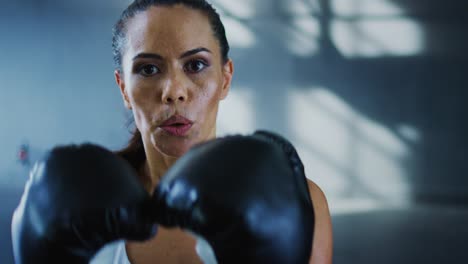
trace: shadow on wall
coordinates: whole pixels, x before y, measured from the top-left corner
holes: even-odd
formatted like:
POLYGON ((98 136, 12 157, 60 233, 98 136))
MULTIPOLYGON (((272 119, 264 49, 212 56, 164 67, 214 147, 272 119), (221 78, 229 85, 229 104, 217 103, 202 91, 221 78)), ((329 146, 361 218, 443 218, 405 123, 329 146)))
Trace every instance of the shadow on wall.
MULTIPOLYGON (((275 54, 278 69, 285 69, 281 63, 291 66, 291 81, 284 81, 288 89, 273 88, 275 95, 270 95, 233 91, 237 107, 246 113, 237 115, 240 124, 246 116, 245 128, 259 126, 258 122, 271 119, 275 113, 285 112, 267 125, 288 135, 296 144, 305 161, 309 177, 317 182, 333 200, 341 201, 345 208, 352 206, 347 203, 353 199, 361 206, 368 207, 377 204, 392 204, 410 201, 468 203, 468 166, 465 161, 464 148, 467 144, 467 126, 463 119, 468 111, 464 105, 468 98, 467 85, 468 53, 464 47, 468 46, 468 35, 464 34, 468 22, 464 15, 468 8, 464 1, 455 1, 450 6, 437 1, 347 0, 285 1, 277 0, 254 9, 278 17, 281 22, 274 35, 288 53, 289 60, 280 60, 285 54, 275 54), (275 108, 279 110, 265 111, 264 105, 258 106, 262 99, 268 101, 269 109, 275 108), (246 102, 256 102, 255 110, 246 102)), ((252 15, 240 6, 253 5, 252 1, 239 1, 236 6, 217 1, 223 14, 236 22, 238 34, 232 34, 239 44, 245 36, 247 45, 241 46, 243 55, 237 59, 238 64, 246 64, 253 55, 272 46, 256 32, 258 25, 250 21, 252 15)), ((256 73, 268 78, 264 83, 281 81, 281 73, 268 76, 260 67, 256 73)), ((255 15, 257 20, 269 18, 260 12, 255 15)), ((239 72, 247 81, 252 72, 239 72)), ((341 206, 336 202, 331 210, 341 206)))
MULTIPOLYGON (((468 112, 464 104, 468 96, 465 89, 468 79, 465 74, 468 64, 468 57, 464 47, 468 42, 468 35, 462 34, 467 22, 459 10, 431 1, 420 6, 414 1, 407 1, 405 6, 402 1, 362 1, 321 1, 325 17, 321 23, 327 32, 322 35, 321 43, 333 45, 323 49, 327 52, 306 58, 298 58, 296 71, 303 85, 319 85, 325 87, 371 120, 377 122, 390 133, 400 136, 402 142, 411 152, 410 159, 402 163, 400 177, 410 183, 412 190, 411 195, 418 200, 461 202, 467 203, 468 180, 463 175, 467 174, 468 168, 463 159, 463 147, 467 141, 465 136, 467 127, 462 118, 468 112), (419 138, 418 143, 413 140, 419 138)), ((386 181, 378 181, 379 175, 389 173, 385 166, 380 166, 381 172, 365 178, 379 185, 386 185, 386 181)), ((371 158, 364 171, 370 172, 375 165, 371 158)), ((466 12, 468 5, 458 0, 458 7, 464 6, 466 12)), ((355 154, 362 157, 357 148, 355 154)))

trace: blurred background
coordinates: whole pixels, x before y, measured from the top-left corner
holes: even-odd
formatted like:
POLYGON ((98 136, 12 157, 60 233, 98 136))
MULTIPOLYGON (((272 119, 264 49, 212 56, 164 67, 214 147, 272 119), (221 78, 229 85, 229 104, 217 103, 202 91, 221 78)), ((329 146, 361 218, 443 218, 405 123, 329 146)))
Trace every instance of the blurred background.
MULTIPOLYGON (((230 96, 222 103, 218 121, 218 134, 249 133, 259 128, 277 131, 292 140, 305 164, 307 176, 322 188, 328 199, 334 226, 334 263, 465 263, 468 259, 468 162, 465 152, 468 145, 468 124, 465 119, 468 111, 468 1, 462 0, 212 0, 225 24, 235 66, 235 74, 230 96)), ((123 147, 130 136, 127 122, 129 115, 124 108, 118 88, 114 83, 111 49, 111 29, 129 0, 21 0, 0 2, 0 263, 13 263, 10 238, 11 215, 18 202, 31 165, 50 147, 57 144, 95 142, 114 150, 123 147)))

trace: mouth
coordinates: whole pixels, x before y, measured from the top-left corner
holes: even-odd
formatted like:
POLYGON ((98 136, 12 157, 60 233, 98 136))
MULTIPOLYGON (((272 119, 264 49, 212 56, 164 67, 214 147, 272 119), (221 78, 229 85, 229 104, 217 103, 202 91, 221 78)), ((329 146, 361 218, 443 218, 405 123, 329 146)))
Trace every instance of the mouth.
POLYGON ((173 115, 162 123, 159 127, 163 130, 169 134, 176 136, 186 136, 193 125, 192 121, 180 115, 173 115))

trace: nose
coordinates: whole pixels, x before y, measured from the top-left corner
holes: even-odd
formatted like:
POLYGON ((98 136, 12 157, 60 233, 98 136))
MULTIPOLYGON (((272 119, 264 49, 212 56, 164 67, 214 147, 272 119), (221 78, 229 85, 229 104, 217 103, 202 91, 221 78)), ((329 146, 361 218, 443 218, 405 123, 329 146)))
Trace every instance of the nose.
POLYGON ((188 98, 188 90, 185 83, 176 76, 174 76, 174 77, 167 81, 164 89, 162 95, 162 102, 165 104, 170 104, 186 102, 188 98))

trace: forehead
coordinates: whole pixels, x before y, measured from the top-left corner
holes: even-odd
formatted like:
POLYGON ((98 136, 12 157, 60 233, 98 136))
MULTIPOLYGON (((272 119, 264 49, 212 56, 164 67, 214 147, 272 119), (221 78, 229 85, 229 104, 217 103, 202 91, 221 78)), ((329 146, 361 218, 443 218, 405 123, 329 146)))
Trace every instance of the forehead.
POLYGON ((203 12, 181 5, 175 5, 173 6, 154 6, 143 12, 138 13, 135 17, 130 20, 127 29, 127 46, 129 53, 137 53, 141 51, 150 52, 150 51, 157 52, 165 56, 170 56, 191 49, 199 47, 207 47, 214 53, 218 44, 213 34, 208 18, 203 12))

